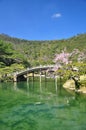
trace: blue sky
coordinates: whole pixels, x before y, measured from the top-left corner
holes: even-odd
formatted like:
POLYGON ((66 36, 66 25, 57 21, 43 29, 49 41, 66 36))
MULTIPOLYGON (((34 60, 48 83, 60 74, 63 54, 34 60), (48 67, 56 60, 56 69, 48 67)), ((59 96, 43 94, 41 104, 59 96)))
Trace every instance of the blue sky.
POLYGON ((68 38, 82 33, 86 33, 86 0, 0 0, 0 33, 4 33, 10 35, 10 36, 24 39, 33 40, 52 40, 68 38))

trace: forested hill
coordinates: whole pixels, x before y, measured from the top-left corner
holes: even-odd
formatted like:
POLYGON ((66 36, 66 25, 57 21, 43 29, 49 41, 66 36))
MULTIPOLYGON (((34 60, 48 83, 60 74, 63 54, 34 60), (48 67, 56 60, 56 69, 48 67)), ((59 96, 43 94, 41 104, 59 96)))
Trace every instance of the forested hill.
MULTIPOLYGON (((80 52, 84 52, 86 55, 86 34, 84 34, 78 35, 68 39, 57 40, 45 41, 33 41, 21 39, 11 37, 7 35, 1 34, 0 37, 0 61, 2 65, 2 61, 5 65, 11 66, 9 65, 16 63, 20 64, 21 63, 25 65, 26 66, 36 66, 42 64, 53 64, 53 60, 55 56, 55 54, 59 53, 63 50, 65 50, 67 52, 72 52, 76 49, 80 51, 80 52), (11 48, 7 47, 9 49, 5 50, 10 53, 7 53, 3 52, 3 56, 1 49, 3 49, 3 47, 1 47, 1 44, 4 44, 4 47, 7 46, 11 45, 11 48), (7 61, 10 64, 6 64, 7 61), (7 44, 10 43, 9 45, 7 44)), ((72 60, 76 60, 76 56, 75 58, 72 60)))

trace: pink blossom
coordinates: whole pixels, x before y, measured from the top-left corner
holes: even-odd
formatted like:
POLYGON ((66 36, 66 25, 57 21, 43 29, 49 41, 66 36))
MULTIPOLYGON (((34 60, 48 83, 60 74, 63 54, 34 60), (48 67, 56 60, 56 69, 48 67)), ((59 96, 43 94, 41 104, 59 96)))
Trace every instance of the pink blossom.
POLYGON ((68 64, 69 60, 68 61, 70 54, 68 53, 63 52, 59 54, 56 54, 56 56, 54 60, 54 61, 56 65, 54 68, 54 70, 59 70, 57 69, 61 68, 62 64, 68 64))
POLYGON ((61 65, 59 63, 58 65, 54 65, 56 66, 52 69, 55 71, 56 71, 61 68, 61 65))
POLYGON ((55 63, 60 62, 58 63, 63 63, 68 64, 69 53, 65 53, 63 52, 59 54, 56 54, 56 56, 54 60, 55 63))

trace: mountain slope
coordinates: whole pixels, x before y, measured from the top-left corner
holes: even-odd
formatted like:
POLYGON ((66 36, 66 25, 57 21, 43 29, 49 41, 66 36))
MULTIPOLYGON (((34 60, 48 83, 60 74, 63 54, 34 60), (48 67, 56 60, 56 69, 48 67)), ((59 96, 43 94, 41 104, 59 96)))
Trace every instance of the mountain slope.
MULTIPOLYGON (((18 59, 22 59, 27 62, 28 62, 30 66, 36 66, 42 64, 52 64, 56 53, 60 53, 62 50, 66 50, 64 51, 71 53, 69 52, 73 52, 76 48, 77 49, 81 52, 82 52, 86 53, 86 34, 83 34, 75 36, 71 38, 64 40, 65 39, 61 40, 44 41, 31 41, 22 39, 14 38, 11 37, 7 35, 1 34, 0 36, 0 40, 2 40, 6 43, 11 43, 15 52, 13 56, 14 58, 18 59)), ((76 61, 76 56, 74 60, 76 61)))

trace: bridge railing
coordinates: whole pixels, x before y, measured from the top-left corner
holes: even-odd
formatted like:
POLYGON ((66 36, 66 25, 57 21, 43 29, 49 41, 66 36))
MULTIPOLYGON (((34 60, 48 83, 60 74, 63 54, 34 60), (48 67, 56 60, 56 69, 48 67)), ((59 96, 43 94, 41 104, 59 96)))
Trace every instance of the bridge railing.
POLYGON ((50 68, 54 68, 55 65, 43 65, 45 66, 41 65, 40 66, 29 68, 29 67, 23 70, 12 73, 12 75, 17 75, 27 72, 32 71, 38 69, 50 68))

